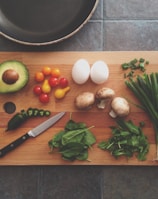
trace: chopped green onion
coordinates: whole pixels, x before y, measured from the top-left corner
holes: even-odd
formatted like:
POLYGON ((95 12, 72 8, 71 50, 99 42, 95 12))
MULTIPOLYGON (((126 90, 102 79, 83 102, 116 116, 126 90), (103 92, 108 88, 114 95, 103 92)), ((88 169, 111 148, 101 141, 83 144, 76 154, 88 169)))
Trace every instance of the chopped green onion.
POLYGON ((125 70, 129 68, 129 65, 127 63, 123 63, 125 64, 122 64, 122 69, 125 70))
POLYGON ((124 75, 124 78, 131 77, 135 76, 134 75, 134 71, 136 70, 140 70, 141 72, 145 72, 146 68, 145 67, 148 63, 149 65, 149 61, 145 61, 145 60, 144 58, 140 58, 139 60, 135 58, 136 59, 134 59, 127 63, 124 63, 121 65, 123 70, 130 70, 130 71, 129 73, 124 75))
POLYGON ((139 61, 140 63, 144 63, 145 61, 145 59, 144 58, 140 58, 139 61))

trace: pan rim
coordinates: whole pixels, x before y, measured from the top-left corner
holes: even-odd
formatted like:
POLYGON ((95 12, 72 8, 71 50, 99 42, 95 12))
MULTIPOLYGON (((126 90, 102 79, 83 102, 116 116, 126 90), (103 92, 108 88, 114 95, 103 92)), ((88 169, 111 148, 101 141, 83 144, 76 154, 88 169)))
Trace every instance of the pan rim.
POLYGON ((31 46, 43 46, 47 45, 54 44, 61 42, 71 37, 77 33, 80 29, 82 29, 85 24, 89 21, 93 14, 96 9, 99 2, 99 0, 95 0, 95 3, 91 11, 87 17, 77 28, 66 35, 58 39, 53 40, 49 41, 41 42, 31 42, 18 39, 11 36, 1 31, 0 30, 0 35, 1 35, 9 40, 10 40, 17 43, 31 46))

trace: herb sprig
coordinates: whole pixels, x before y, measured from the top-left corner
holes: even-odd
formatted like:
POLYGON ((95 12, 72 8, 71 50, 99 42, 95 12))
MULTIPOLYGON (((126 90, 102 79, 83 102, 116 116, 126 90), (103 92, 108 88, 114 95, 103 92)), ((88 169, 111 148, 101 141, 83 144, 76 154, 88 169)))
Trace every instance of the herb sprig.
POLYGON ((136 126, 132 121, 124 121, 123 119, 119 119, 118 121, 117 119, 117 126, 113 126, 111 127, 112 131, 112 137, 110 137, 107 141, 103 141, 99 143, 98 147, 103 150, 107 150, 116 158, 121 157, 119 156, 124 156, 128 158, 132 157, 135 153, 138 159, 138 160, 142 161, 146 160, 146 156, 149 150, 149 144, 147 138, 144 134, 141 128, 141 127, 136 126))

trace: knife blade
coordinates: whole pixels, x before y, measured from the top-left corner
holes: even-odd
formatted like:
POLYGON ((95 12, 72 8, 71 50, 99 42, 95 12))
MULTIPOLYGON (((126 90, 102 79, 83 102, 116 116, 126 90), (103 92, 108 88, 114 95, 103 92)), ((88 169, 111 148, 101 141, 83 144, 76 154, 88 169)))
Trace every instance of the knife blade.
POLYGON ((39 135, 43 132, 49 128, 64 116, 65 112, 61 112, 59 113, 54 116, 53 116, 36 127, 32 129, 25 134, 20 137, 6 146, 4 148, 0 149, 0 157, 2 157, 23 143, 28 139, 31 137, 35 137, 39 135))

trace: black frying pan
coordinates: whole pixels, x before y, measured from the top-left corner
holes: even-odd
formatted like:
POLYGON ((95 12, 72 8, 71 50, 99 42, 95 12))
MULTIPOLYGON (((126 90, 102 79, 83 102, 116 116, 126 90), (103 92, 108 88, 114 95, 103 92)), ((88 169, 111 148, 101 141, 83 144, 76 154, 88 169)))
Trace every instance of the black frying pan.
POLYGON ((56 43, 65 39, 73 35, 89 20, 93 13, 97 5, 99 0, 0 0, 0 34, 14 41, 25 44, 32 45, 44 45, 49 44, 56 43))

